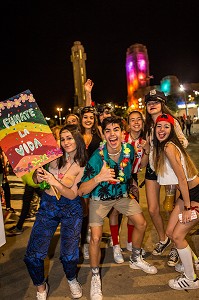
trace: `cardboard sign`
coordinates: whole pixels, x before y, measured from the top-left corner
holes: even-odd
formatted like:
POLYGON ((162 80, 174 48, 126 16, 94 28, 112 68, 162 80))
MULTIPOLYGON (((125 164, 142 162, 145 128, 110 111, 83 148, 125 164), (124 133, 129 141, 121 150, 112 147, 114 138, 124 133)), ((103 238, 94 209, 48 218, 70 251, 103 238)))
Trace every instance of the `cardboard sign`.
POLYGON ((29 89, 25 91, 0 103, 0 144, 11 165, 16 176, 20 177, 38 168, 59 157, 63 154, 56 141, 49 126, 48 125, 33 96, 29 89))

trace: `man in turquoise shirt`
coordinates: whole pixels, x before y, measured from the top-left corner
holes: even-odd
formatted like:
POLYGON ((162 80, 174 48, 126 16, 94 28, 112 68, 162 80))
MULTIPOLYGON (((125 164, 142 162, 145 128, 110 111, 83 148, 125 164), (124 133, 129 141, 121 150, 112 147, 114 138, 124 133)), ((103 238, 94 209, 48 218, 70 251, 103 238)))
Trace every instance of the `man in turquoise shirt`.
POLYGON ((123 136, 122 132, 123 128, 121 118, 113 116, 103 120, 102 125, 102 129, 106 142, 102 143, 98 149, 93 154, 86 166, 85 170, 79 190, 79 195, 85 197, 90 197, 89 212, 89 225, 91 228, 90 253, 90 262, 92 274, 90 294, 91 300, 102 300, 101 280, 99 273, 99 266, 101 253, 100 248, 100 244, 102 236, 103 221, 113 207, 132 221, 134 225, 134 230, 132 242, 132 254, 130 258, 130 267, 133 269, 140 269, 147 273, 153 274, 157 274, 157 269, 142 259, 141 251, 141 247, 146 227, 146 222, 141 209, 136 200, 128 197, 128 186, 131 174, 132 165, 134 157, 134 148, 129 144, 123 143, 123 136))

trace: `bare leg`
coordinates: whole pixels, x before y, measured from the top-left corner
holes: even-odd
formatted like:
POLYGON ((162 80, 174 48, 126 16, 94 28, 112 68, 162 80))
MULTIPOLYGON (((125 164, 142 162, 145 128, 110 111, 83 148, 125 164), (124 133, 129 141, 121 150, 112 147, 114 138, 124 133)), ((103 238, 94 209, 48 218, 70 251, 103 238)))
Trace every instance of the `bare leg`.
POLYGON ((160 214, 160 205, 159 201, 160 187, 156 180, 149 180, 145 179, 146 194, 148 206, 149 213, 151 217, 153 223, 157 231, 159 237, 159 241, 165 241, 166 237, 165 233, 164 226, 162 218, 160 214))
POLYGON ((101 226, 94 226, 96 227, 91 227, 91 236, 89 248, 90 252, 90 266, 93 267, 98 267, 100 262, 101 254, 100 244, 102 236, 102 231, 103 227, 101 226))

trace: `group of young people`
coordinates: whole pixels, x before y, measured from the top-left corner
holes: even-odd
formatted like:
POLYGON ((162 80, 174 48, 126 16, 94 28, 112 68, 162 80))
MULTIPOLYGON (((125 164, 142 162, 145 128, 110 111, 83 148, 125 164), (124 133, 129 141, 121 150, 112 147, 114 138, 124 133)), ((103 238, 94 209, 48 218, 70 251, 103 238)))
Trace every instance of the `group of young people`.
MULTIPOLYGON (((181 272, 181 276, 169 281, 169 286, 174 289, 182 290, 199 288, 199 281, 195 272, 191 249, 186 240, 186 236, 198 222, 199 204, 199 181, 198 172, 185 149, 188 143, 182 132, 179 124, 166 105, 166 98, 164 94, 156 90, 152 90, 145 96, 146 112, 146 121, 140 111, 131 111, 128 117, 129 130, 125 133, 123 120, 105 109, 100 113, 101 123, 97 123, 96 109, 88 105, 82 109, 80 116, 71 115, 66 119, 67 124, 62 127, 59 133, 60 141, 60 146, 63 152, 63 156, 49 164, 48 168, 38 168, 34 173, 33 178, 35 183, 45 182, 49 185, 42 194, 40 205, 32 231, 24 259, 33 283, 37 288, 37 300, 47 300, 48 290, 48 282, 44 275, 44 260, 47 254, 51 239, 60 223, 60 258, 70 289, 72 297, 76 299, 82 297, 82 288, 77 279, 77 266, 79 259, 79 243, 81 238, 82 249, 90 248, 87 256, 90 260, 91 274, 90 300, 99 300, 103 298, 99 265, 101 254, 100 246, 103 230, 103 221, 108 215, 110 222, 110 228, 112 236, 114 258, 116 262, 121 263, 122 259, 118 236, 118 213, 128 217, 128 235, 127 246, 131 253, 128 266, 133 269, 139 269, 149 274, 156 274, 158 270, 144 259, 144 250, 142 246, 147 224, 139 202, 138 175, 140 168, 146 167, 145 184, 148 207, 151 218, 159 236, 159 240, 152 254, 161 255, 166 248, 172 241, 181 262, 176 269, 181 272), (160 212, 160 186, 174 184, 179 192, 176 197, 175 206, 170 215, 166 231, 160 212), (86 237, 90 229, 90 240, 86 237)), ((93 85, 92 80, 85 84, 86 93, 90 95, 93 85)))

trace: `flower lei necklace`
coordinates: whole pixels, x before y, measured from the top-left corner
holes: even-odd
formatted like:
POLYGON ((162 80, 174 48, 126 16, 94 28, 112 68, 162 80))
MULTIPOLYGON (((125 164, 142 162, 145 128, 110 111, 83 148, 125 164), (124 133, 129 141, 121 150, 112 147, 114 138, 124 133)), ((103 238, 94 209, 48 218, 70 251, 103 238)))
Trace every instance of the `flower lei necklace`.
MULTIPOLYGON (((127 147, 128 144, 126 142, 122 142, 122 143, 124 147, 122 154, 123 152, 123 158, 119 165, 119 173, 117 179, 119 179, 121 183, 122 182, 124 181, 125 173, 124 174, 124 169, 128 164, 128 163, 130 160, 130 152, 131 152, 130 148, 127 147)), ((107 141, 100 142, 99 153, 102 158, 103 161, 104 159, 104 150, 103 152, 106 142, 107 141)))

